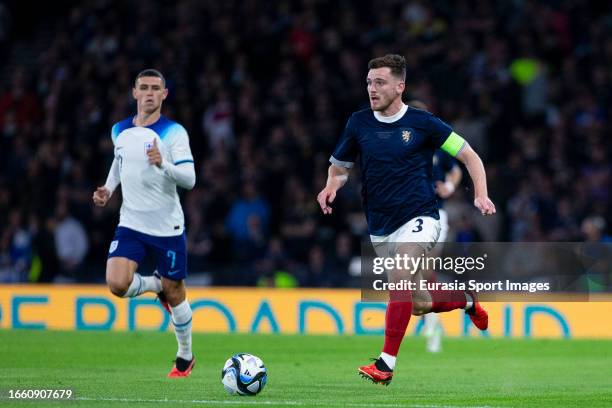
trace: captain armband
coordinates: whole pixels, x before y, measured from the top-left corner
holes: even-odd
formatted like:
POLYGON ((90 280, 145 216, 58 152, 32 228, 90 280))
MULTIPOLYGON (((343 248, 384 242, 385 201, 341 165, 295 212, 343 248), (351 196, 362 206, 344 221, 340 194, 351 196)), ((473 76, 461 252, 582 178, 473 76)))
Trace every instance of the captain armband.
POLYGON ((456 157, 465 145, 467 143, 464 138, 459 135, 453 131, 447 138, 443 145, 439 148, 445 152, 454 157, 456 157))

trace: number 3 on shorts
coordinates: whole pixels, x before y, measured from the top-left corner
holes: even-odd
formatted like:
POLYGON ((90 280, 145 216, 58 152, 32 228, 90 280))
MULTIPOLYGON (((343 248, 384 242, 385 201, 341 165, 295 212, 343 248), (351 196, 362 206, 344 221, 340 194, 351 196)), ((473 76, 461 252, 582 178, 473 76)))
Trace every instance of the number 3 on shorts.
POLYGON ((167 253, 167 257, 171 258, 171 264, 170 269, 173 269, 175 265, 176 256, 176 252, 174 251, 168 250, 167 253))
POLYGON ((415 227, 416 228, 412 230, 412 232, 417 233, 422 231, 423 229, 422 224, 423 226, 423 220, 420 218, 418 218, 415 220, 417 224, 415 227))

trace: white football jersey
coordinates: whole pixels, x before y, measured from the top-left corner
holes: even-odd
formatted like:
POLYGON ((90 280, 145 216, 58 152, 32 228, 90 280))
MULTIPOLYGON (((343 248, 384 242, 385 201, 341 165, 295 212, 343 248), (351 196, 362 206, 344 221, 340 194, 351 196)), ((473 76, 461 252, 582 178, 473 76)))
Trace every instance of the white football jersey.
POLYGON ((157 122, 148 126, 135 126, 131 117, 115 124, 112 129, 115 158, 119 166, 119 175, 123 198, 120 214, 119 225, 153 236, 174 236, 182 234, 184 230, 184 217, 176 187, 176 182, 169 178, 162 169, 148 163, 147 152, 156 140, 164 162, 179 164, 193 161, 187 131, 179 124, 162 116, 157 122))

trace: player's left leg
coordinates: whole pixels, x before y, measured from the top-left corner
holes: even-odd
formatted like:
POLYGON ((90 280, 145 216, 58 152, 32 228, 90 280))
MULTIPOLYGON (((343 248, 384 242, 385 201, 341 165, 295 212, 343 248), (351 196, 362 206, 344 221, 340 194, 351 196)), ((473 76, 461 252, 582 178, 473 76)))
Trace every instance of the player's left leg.
MULTIPOLYGON (((463 309, 468 315, 475 326, 481 330, 486 330, 488 327, 488 314, 479 303, 473 291, 451 290, 428 290, 430 291, 416 293, 415 300, 413 303, 413 315, 425 315, 429 313, 439 313, 448 312, 457 309, 463 309)), ((439 237, 445 240, 448 228, 448 220, 446 212, 441 208, 439 225, 440 229, 439 237)), ((431 253, 435 255, 437 251, 442 251, 436 245, 431 253)))
POLYGON ((188 377, 192 371, 195 361, 192 351, 192 311, 186 296, 186 289, 184 280, 187 275, 187 254, 185 234, 172 237, 159 237, 149 242, 156 255, 157 271, 161 277, 163 293, 170 309, 178 346, 175 363, 167 377, 188 377))
POLYGON ((416 293, 414 298, 418 298, 413 303, 412 314, 418 316, 425 315, 429 313, 439 313, 448 312, 458 309, 463 309, 475 326, 479 329, 485 331, 488 327, 488 315, 486 311, 480 304, 477 299, 475 292, 471 291, 455 290, 429 290, 429 291, 416 293))
POLYGON ((162 280, 163 291, 170 306, 175 333, 178 345, 175 364, 167 377, 185 377, 189 376, 195 363, 195 358, 192 352, 192 311, 189 303, 186 297, 186 293, 184 280, 177 281, 163 277, 162 280))
POLYGON ((481 306, 476 297, 475 292, 471 291, 455 290, 429 290, 428 294, 432 300, 421 300, 413 302, 412 315, 419 316, 431 313, 438 313, 449 312, 458 309, 463 309, 475 326, 479 329, 485 331, 488 327, 488 315, 485 309, 481 306))
POLYGON ((471 291, 455 290, 429 290, 427 293, 431 300, 423 300, 422 294, 420 298, 421 300, 413 302, 412 314, 416 316, 425 315, 429 313, 438 313, 449 312, 458 309, 463 309, 475 326, 479 329, 485 331, 488 327, 488 315, 486 311, 480 304, 477 299, 475 292, 471 291))

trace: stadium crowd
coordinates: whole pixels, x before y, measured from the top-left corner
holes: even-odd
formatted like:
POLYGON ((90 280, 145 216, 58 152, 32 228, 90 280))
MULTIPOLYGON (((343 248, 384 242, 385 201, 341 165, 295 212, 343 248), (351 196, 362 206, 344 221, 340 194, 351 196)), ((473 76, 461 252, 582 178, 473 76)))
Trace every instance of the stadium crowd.
MULTIPOLYGON (((499 211, 495 218, 474 217, 471 186, 465 183, 447 203, 453 240, 534 241, 610 240, 612 169, 610 159, 612 107, 612 9, 606 2, 558 1, 414 1, 384 0, 372 2, 305 0, 270 2, 247 0, 169 2, 90 0, 68 9, 52 22, 53 36, 33 64, 17 63, 0 90, 0 142, 4 157, 0 164, 0 282, 57 281, 103 282, 107 250, 118 219, 119 193, 105 209, 92 206, 91 197, 95 187, 103 184, 114 154, 109 130, 114 123, 136 112, 131 93, 135 73, 152 66, 165 74, 170 92, 162 113, 186 126, 196 162, 197 188, 183 195, 191 273, 209 272, 207 283, 228 285, 341 286, 356 284, 348 268, 368 233, 361 209, 358 169, 336 199, 333 216, 322 217, 315 199, 327 176, 328 159, 350 113, 367 106, 365 79, 368 59, 393 51, 407 57, 408 70, 405 100, 418 99, 465 137, 486 162, 490 194, 499 211)), ((5 33, 2 50, 8 54, 16 39, 5 33)), ((44 32, 35 32, 31 43, 44 32)))

